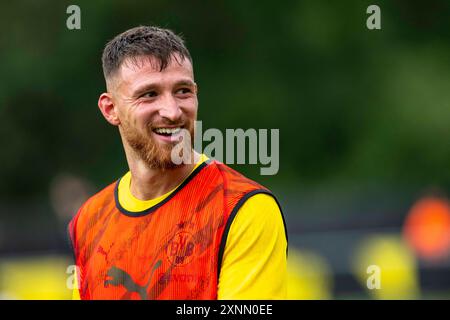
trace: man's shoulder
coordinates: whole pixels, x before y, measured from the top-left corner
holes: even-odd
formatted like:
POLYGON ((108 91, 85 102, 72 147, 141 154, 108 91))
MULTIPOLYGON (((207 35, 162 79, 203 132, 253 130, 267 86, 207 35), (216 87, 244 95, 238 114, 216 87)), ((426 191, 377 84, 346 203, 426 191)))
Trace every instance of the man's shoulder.
POLYGON ((232 184, 233 189, 248 189, 246 188, 252 189, 263 190, 267 192, 271 191, 266 187, 254 180, 248 177, 236 170, 221 162, 215 160, 210 162, 210 166, 211 166, 220 172, 224 185, 230 186, 230 188, 232 184))
POLYGON ((98 208, 107 206, 109 204, 115 202, 115 195, 116 191, 117 181, 114 181, 87 199, 82 205, 79 210, 79 214, 84 211, 98 210, 98 208))
POLYGON ((98 219, 104 210, 101 208, 107 208, 115 205, 115 188, 116 182, 113 182, 96 193, 86 200, 81 206, 78 211, 73 217, 69 223, 68 227, 72 238, 73 238, 75 233, 74 230, 76 229, 80 222, 82 223, 90 220, 94 218, 98 219))

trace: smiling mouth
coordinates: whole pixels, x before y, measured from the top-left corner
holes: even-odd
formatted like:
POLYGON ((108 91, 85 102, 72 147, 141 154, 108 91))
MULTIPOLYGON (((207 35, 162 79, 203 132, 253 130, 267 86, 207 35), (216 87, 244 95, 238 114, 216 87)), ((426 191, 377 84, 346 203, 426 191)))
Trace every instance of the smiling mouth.
POLYGON ((156 128, 152 130, 155 133, 159 135, 168 137, 179 133, 183 127, 180 126, 180 127, 167 128, 167 127, 156 128))

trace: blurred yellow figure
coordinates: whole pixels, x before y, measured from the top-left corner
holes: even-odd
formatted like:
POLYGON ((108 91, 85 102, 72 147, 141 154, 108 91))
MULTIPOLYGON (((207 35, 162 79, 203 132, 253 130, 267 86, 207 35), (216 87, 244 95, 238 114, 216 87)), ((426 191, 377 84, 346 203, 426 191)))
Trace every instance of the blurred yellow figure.
POLYGON ((0 260, 0 296, 5 299, 36 300, 70 299, 72 292, 66 287, 67 279, 70 275, 66 273, 67 268, 71 260, 63 256, 37 256, 35 257, 17 258, 4 260, 0 260))
POLYGON ((306 299, 310 300, 325 299, 331 299, 332 291, 332 284, 331 271, 329 266, 325 259, 319 255, 311 252, 289 248, 288 263, 287 267, 288 273, 288 300, 301 300, 306 299))
POLYGON ((361 243, 356 250, 353 262, 353 271, 363 287, 376 299, 415 299, 419 298, 419 282, 417 272, 417 264, 415 256, 407 244, 403 242, 400 236, 392 235, 380 235, 368 238, 361 243))

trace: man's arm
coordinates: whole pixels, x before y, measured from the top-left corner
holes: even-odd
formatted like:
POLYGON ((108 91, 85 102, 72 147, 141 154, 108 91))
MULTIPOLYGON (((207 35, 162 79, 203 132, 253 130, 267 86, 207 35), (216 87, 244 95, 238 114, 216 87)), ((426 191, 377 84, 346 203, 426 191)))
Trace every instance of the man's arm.
POLYGON ((72 300, 81 300, 79 291, 78 276, 77 271, 75 268, 74 277, 74 287, 72 291, 72 300))
POLYGON ((239 210, 231 225, 224 252, 218 287, 218 299, 286 299, 287 293, 287 251, 287 242, 283 220, 280 210, 274 198, 266 194, 256 194, 248 199, 239 210))

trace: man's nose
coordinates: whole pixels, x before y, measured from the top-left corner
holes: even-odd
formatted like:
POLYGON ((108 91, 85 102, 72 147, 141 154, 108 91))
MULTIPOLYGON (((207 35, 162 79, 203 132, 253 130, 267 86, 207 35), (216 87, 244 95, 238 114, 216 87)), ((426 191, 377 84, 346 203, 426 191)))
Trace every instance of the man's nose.
POLYGON ((179 106, 177 99, 170 94, 166 95, 162 102, 161 109, 160 107, 159 112, 160 116, 169 119, 169 120, 174 122, 179 120, 182 115, 182 112, 179 106))

